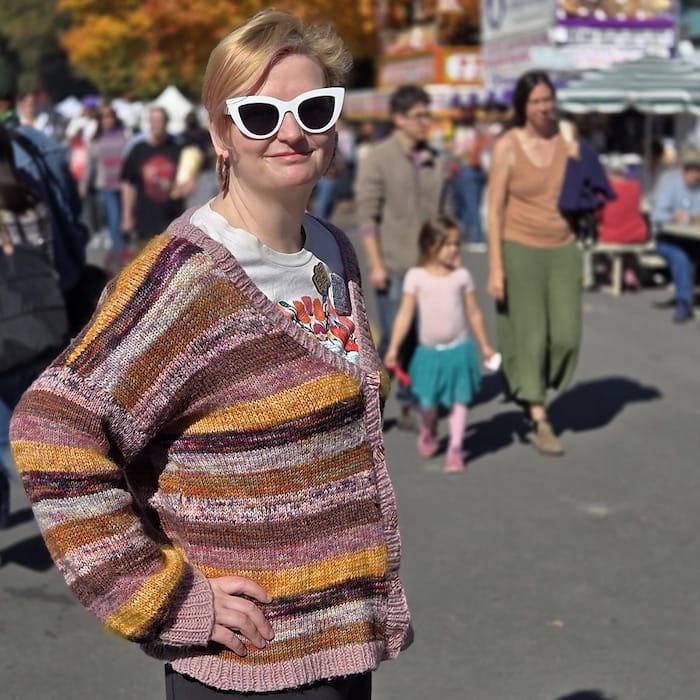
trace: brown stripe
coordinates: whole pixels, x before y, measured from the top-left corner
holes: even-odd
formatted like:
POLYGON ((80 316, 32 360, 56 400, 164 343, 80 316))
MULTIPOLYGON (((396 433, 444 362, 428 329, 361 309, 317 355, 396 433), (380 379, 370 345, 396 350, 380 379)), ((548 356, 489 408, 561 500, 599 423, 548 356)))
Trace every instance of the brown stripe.
MULTIPOLYGON (((106 595, 114 596, 115 578, 119 576, 120 557, 116 552, 112 552, 112 558, 99 565, 92 567, 82 576, 75 578, 71 584, 71 589, 80 602, 86 607, 94 605, 96 599, 106 595)), ((129 582, 135 591, 140 588, 139 579, 145 579, 156 573, 163 563, 162 556, 154 559, 154 551, 158 549, 155 545, 147 542, 138 547, 129 548, 128 561, 125 565, 129 567, 130 572, 132 566, 139 574, 129 574, 129 582), (148 566, 144 566, 143 562, 148 562, 148 566)), ((119 603, 123 602, 126 597, 125 591, 120 591, 119 603)))
POLYGON ((381 516, 378 504, 374 501, 366 500, 341 505, 321 513, 278 522, 255 523, 216 522, 187 524, 188 540, 194 546, 209 546, 228 542, 237 547, 260 548, 288 545, 300 540, 307 540, 310 532, 319 538, 335 532, 339 533, 357 526, 380 522, 381 516))
POLYGON ((96 541, 108 538, 113 535, 124 536, 133 524, 133 512, 129 507, 116 511, 92 517, 75 519, 48 529, 45 535, 47 540, 51 542, 55 551, 60 555, 96 541))
POLYGON ((227 382, 232 385, 231 392, 235 391, 233 383, 244 382, 253 375, 262 374, 269 368, 292 362, 307 355, 307 351, 300 345, 292 341, 286 334, 271 333, 231 348, 222 348, 215 363, 211 363, 194 373, 174 395, 170 403, 175 406, 181 405, 189 410, 196 409, 199 400, 211 399, 212 387, 224 388, 227 382), (251 365, 248 361, 254 355, 257 363, 251 365), (228 367, 229 373, 224 369, 228 367))
POLYGON ((374 600, 388 596, 389 585, 386 579, 360 578, 344 581, 340 584, 317 590, 308 591, 301 596, 280 597, 274 599, 272 603, 264 606, 264 614, 273 624, 275 619, 288 617, 292 615, 305 615, 315 610, 328 609, 341 604, 363 599, 374 600))
POLYGON ((257 497, 273 496, 312 488, 336 481, 342 480, 359 473, 371 470, 372 466, 371 448, 367 443, 363 443, 352 449, 288 468, 274 469, 252 473, 218 474, 215 480, 208 477, 207 473, 183 469, 176 473, 168 472, 161 477, 161 487, 165 492, 178 491, 185 496, 205 499, 218 498, 239 498, 253 494, 257 497))
POLYGON ((99 417, 94 412, 89 410, 69 399, 44 390, 29 390, 24 396, 19 407, 22 413, 31 417, 52 423, 62 423, 71 426, 71 429, 77 429, 91 436, 100 433, 102 429, 99 417))
MULTIPOLYGON (((362 417, 364 410, 364 397, 359 393, 340 404, 336 403, 298 417, 290 417, 290 421, 258 431, 250 431, 246 430, 182 435, 178 433, 172 436, 174 442, 173 451, 198 454, 212 450, 213 445, 218 452, 243 452, 247 450, 282 447, 297 450, 307 437, 332 430, 336 431, 346 425, 353 425, 362 417)), ((179 425, 180 430, 185 430, 187 426, 179 425)))
POLYGON ((33 470, 22 473, 22 479, 28 494, 34 504, 49 499, 66 499, 90 496, 104 491, 104 478, 93 475, 77 476, 73 473, 69 474, 62 472, 41 472, 33 470))
POLYGON ((145 388, 153 385, 165 367, 186 349, 195 338, 206 336, 219 321, 233 313, 249 301, 227 280, 214 280, 210 286, 187 306, 170 325, 162 329, 162 333, 156 338, 152 338, 150 344, 142 349, 141 354, 135 357, 128 370, 124 374, 115 394, 115 399, 127 410, 131 410, 143 395, 145 388))

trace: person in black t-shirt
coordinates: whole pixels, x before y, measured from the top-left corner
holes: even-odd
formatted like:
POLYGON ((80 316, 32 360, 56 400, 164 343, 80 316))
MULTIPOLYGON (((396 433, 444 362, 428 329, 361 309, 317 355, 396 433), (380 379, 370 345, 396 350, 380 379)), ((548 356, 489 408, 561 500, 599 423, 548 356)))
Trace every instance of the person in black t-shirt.
POLYGON ((172 219, 178 216, 184 209, 184 200, 177 196, 174 187, 181 147, 167 131, 168 115, 162 107, 152 107, 149 112, 149 132, 147 137, 133 145, 124 162, 121 173, 122 191, 122 227, 125 233, 141 241, 164 231, 172 219))

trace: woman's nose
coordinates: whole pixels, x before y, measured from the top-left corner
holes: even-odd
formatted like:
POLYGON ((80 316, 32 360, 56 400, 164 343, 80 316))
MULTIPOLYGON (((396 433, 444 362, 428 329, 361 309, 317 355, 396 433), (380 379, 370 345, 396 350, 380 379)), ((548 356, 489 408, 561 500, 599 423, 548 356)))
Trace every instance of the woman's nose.
POLYGON ((285 141, 290 141, 297 140, 303 136, 303 132, 300 126, 291 112, 287 112, 284 116, 278 134, 278 139, 285 141))

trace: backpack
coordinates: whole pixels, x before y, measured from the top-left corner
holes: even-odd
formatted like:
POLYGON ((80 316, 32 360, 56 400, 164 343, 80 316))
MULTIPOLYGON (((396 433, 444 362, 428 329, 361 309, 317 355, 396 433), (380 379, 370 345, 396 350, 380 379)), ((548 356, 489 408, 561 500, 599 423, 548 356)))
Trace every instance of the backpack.
POLYGON ((29 183, 40 193, 49 211, 53 226, 53 243, 58 271, 61 276, 61 260, 80 272, 78 283, 67 289, 64 283, 63 288, 71 333, 79 331, 88 321, 97 305, 102 291, 108 280, 107 274, 97 266, 85 263, 85 246, 90 236, 87 226, 71 211, 69 193, 65 192, 63 186, 47 163, 39 147, 25 134, 16 128, 9 128, 12 139, 23 152, 30 158, 39 174, 38 179, 24 169, 21 173, 29 183))
POLYGON ((68 322, 64 297, 59 286, 58 277, 50 255, 45 246, 38 245, 27 236, 15 214, 15 224, 18 240, 12 242, 5 222, 0 220, 0 239, 3 245, 0 251, 0 375, 25 369, 41 367, 46 364, 64 347, 68 340, 68 322))

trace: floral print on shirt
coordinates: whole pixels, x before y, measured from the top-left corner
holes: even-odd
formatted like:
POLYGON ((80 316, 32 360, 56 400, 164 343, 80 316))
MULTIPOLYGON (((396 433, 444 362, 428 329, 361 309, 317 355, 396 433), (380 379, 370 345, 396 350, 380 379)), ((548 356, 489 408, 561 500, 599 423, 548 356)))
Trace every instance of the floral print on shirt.
POLYGON ((319 269, 319 263, 314 270, 314 285, 320 296, 303 295, 300 299, 279 301, 278 304, 283 312, 330 350, 345 357, 349 362, 359 364, 359 349, 354 335, 355 323, 349 315, 342 314, 333 303, 333 299, 338 299, 338 306, 347 306, 342 302, 347 296, 345 289, 345 282, 340 276, 333 273, 328 274, 325 268, 319 269))

